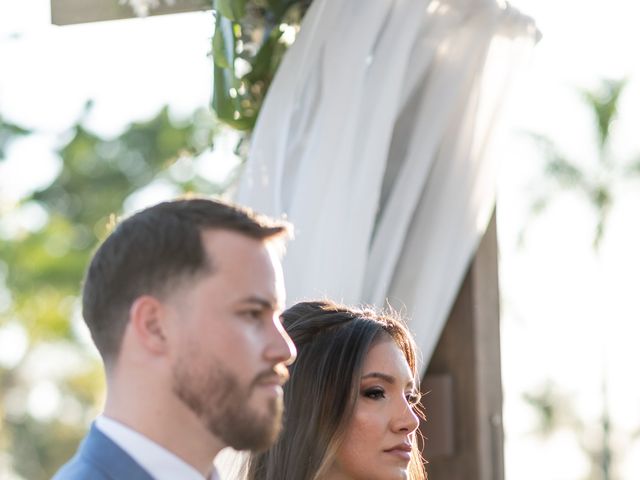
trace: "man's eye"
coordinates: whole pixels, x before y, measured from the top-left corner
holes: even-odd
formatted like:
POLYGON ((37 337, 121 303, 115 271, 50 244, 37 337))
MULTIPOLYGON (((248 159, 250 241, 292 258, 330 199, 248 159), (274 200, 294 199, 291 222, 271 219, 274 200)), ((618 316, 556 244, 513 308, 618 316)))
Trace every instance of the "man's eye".
POLYGON ((376 400, 380 399, 385 398, 385 393, 383 389, 379 388, 371 388, 373 389, 368 389, 363 392, 363 395, 367 398, 373 399, 376 400))
POLYGON ((253 319, 261 319, 262 314, 262 310, 249 310, 242 312, 242 315, 248 318, 253 319))

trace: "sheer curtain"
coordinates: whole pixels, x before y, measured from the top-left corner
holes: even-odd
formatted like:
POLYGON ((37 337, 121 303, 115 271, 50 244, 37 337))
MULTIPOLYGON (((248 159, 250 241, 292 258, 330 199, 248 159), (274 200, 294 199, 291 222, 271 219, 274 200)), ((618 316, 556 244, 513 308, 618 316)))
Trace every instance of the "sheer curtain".
POLYGON ((487 153, 492 130, 514 64, 539 35, 533 21, 508 5, 490 0, 315 0, 305 18, 297 39, 285 57, 265 101, 253 135, 249 158, 236 193, 236 200, 274 216, 286 215, 295 225, 295 240, 290 243, 284 262, 289 304, 302 299, 325 297, 348 303, 391 304, 405 312, 426 364, 430 358, 469 263, 489 221, 494 203, 494 163, 487 153))

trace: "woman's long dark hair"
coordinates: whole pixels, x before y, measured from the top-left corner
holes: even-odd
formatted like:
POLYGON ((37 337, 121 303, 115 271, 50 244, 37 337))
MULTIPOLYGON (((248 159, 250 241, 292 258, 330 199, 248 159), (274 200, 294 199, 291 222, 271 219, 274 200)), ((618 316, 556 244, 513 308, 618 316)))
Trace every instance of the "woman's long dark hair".
MULTIPOLYGON (((412 337, 402 322, 393 315, 380 313, 370 309, 354 309, 323 301, 298 303, 283 313, 284 326, 298 349, 297 361, 290 368, 290 379, 284 388, 285 417, 283 430, 276 444, 265 452, 252 454, 247 465, 247 480, 317 480, 325 475, 332 464, 356 404, 364 360, 373 343, 385 335, 391 337, 403 353, 412 372, 416 376, 416 350, 412 337)), ((412 459, 409 465, 409 480, 422 480, 426 478, 419 451, 414 439, 412 459)))

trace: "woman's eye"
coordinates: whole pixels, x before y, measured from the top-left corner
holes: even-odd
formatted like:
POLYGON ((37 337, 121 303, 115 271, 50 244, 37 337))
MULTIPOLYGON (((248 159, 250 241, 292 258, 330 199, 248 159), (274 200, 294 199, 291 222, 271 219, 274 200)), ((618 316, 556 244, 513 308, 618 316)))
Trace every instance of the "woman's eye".
POLYGON ((406 395, 406 399, 409 404, 412 405, 417 405, 420 401, 422 396, 418 393, 410 393, 406 395))
POLYGON ((385 397, 385 393, 383 389, 377 388, 374 389, 364 390, 364 396, 371 399, 378 400, 376 399, 381 399, 385 397))

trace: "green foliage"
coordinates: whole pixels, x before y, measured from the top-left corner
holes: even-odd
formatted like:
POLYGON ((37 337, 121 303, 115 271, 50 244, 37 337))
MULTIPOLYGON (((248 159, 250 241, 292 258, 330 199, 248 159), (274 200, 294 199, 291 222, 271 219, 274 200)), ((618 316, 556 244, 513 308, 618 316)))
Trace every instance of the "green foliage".
MULTIPOLYGON (((163 108, 157 115, 147 121, 132 123, 116 138, 104 138, 86 128, 82 118, 68 131, 61 134, 61 145, 57 151, 62 167, 49 186, 31 194, 12 209, 14 214, 26 205, 37 205, 46 218, 36 230, 0 230, 5 236, 0 235, 0 289, 9 293, 10 302, 4 309, 0 308, 0 327, 17 321, 28 340, 27 352, 11 370, 0 366, 0 410, 3 414, 0 444, 13 460, 15 471, 27 479, 49 479, 56 469, 70 457, 103 395, 104 387, 100 362, 78 337, 72 321, 78 310, 78 295, 84 270, 94 247, 106 235, 110 218, 123 214, 123 201, 135 192, 157 180, 168 182, 181 192, 218 193, 224 186, 211 184, 195 172, 178 180, 169 171, 178 159, 195 157, 209 149, 218 130, 216 121, 208 110, 199 110, 186 120, 178 121, 172 118, 168 108, 163 108), (52 379, 66 409, 76 413, 53 420, 40 420, 32 417, 24 405, 33 386, 28 369, 43 347, 54 348, 75 356, 78 367, 52 379)), ((6 123, 0 123, 0 137, 6 146, 17 135, 27 135, 27 131, 6 123)), ((0 228, 4 219, 0 217, 0 228)))
POLYGON ((85 431, 84 427, 71 425, 55 420, 48 422, 41 422, 29 417, 24 417, 17 421, 8 421, 7 425, 12 433, 12 451, 13 465, 17 473, 27 479, 49 479, 54 475, 57 469, 57 463, 63 458, 70 458, 74 453, 78 443, 78 439, 84 435, 85 431))
MULTIPOLYGON (((194 171, 189 175, 172 175, 171 168, 179 159, 197 156, 210 147, 217 132, 217 123, 208 111, 199 111, 186 121, 176 122, 165 107, 151 120, 132 124, 117 138, 104 138, 87 129, 82 119, 68 131, 61 134, 61 144, 57 152, 61 162, 60 172, 49 186, 33 193, 13 208, 14 212, 25 206, 36 205, 46 217, 42 225, 34 229, 4 229, 0 218, 0 328, 17 322, 27 338, 26 352, 11 369, 0 366, 0 411, 4 417, 0 432, 0 447, 12 458, 14 470, 23 478, 47 479, 73 452, 103 395, 104 385, 100 363, 79 337, 72 320, 78 313, 78 295, 83 272, 94 246, 107 234, 110 219, 123 213, 123 202, 144 187, 158 180, 169 182, 181 192, 220 193, 226 185, 212 185, 194 171), (25 406, 33 385, 27 370, 41 348, 54 346, 74 355, 79 368, 53 379, 66 414, 49 420, 35 419, 25 406), (3 305, 1 293, 10 300, 3 305)), ((214 79, 212 103, 217 119, 243 132, 251 132, 266 93, 291 39, 285 32, 296 30, 312 0, 215 0, 216 22, 212 45, 214 79)), ((30 134, 27 130, 0 118, 0 162, 4 159, 7 145, 16 137, 30 134)))
MULTIPOLYGON (((525 394, 523 398, 528 405, 532 407, 537 419, 535 433, 545 439, 550 437, 560 429, 565 428, 575 433, 577 444, 590 460, 591 464, 590 472, 584 480, 614 480, 620 478, 617 472, 617 463, 624 449, 614 448, 621 445, 629 445, 636 440, 637 433, 622 435, 613 429, 608 406, 605 400, 602 416, 595 425, 591 425, 581 419, 577 413, 574 397, 563 390, 555 383, 547 382, 534 392, 525 394)), ((603 398, 607 398, 606 380, 603 384, 603 398)))
POLYGON ((0 115, 0 161, 4 160, 6 156, 6 149, 11 140, 19 136, 23 136, 28 134, 31 132, 29 130, 2 119, 4 118, 0 115))
POLYGON ((523 398, 527 404, 533 408, 537 416, 537 422, 536 433, 544 437, 550 436, 558 427, 567 426, 573 428, 578 424, 578 420, 574 415, 571 406, 571 397, 560 389, 555 383, 547 382, 538 391, 524 394, 523 398))
MULTIPOLYGON (((619 98, 628 82, 625 78, 620 80, 603 80, 599 88, 595 90, 581 90, 584 99, 595 115, 600 149, 604 150, 608 142, 611 127, 618 109, 619 98)), ((601 156, 602 161, 606 159, 606 156, 601 156)))
POLYGON ((166 106, 151 120, 132 124, 121 136, 113 139, 103 139, 88 131, 80 124, 72 129, 70 141, 57 152, 63 160, 63 170, 56 180, 45 189, 34 193, 31 199, 43 205, 50 214, 57 214, 75 224, 86 228, 104 230, 109 214, 120 212, 123 199, 143 186, 148 184, 180 157, 197 155, 212 145, 215 130, 212 118, 203 112, 196 112, 192 123, 177 124, 171 119, 166 106))
POLYGON ((538 147, 545 161, 542 194, 533 200, 530 213, 535 216, 543 212, 550 204, 550 198, 557 193, 571 191, 581 196, 594 214, 596 221, 593 238, 594 251, 598 252, 605 233, 609 215, 615 201, 614 191, 617 184, 632 177, 640 176, 640 161, 620 162, 613 158, 608 148, 621 97, 627 84, 627 80, 603 80, 598 88, 591 90, 579 90, 580 94, 593 116, 598 150, 598 165, 594 168, 589 168, 582 163, 571 158, 560 150, 552 139, 538 134, 528 134, 538 147))
POLYGON ((104 398, 105 384, 105 380, 102 374, 102 366, 97 362, 93 362, 82 370, 68 375, 64 379, 59 386, 62 393, 73 398, 84 405, 97 405, 101 403, 104 398))
POLYGON ((222 15, 233 21, 240 21, 245 14, 245 7, 248 0, 214 0, 214 9, 222 15))
POLYGON ((213 89, 212 106, 220 120, 238 130, 247 132, 253 128, 267 91, 288 45, 283 39, 284 27, 298 27, 303 16, 310 4, 310 0, 215 0, 215 31, 212 41, 213 69, 213 89))

